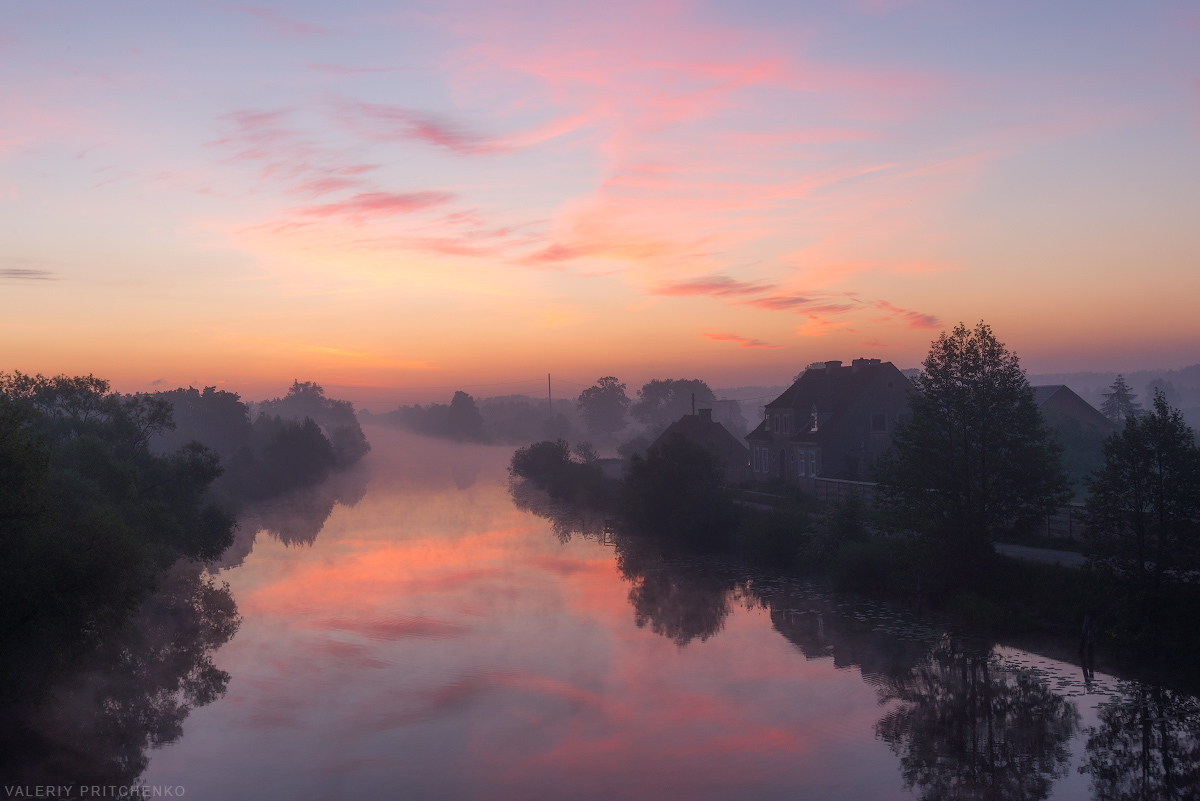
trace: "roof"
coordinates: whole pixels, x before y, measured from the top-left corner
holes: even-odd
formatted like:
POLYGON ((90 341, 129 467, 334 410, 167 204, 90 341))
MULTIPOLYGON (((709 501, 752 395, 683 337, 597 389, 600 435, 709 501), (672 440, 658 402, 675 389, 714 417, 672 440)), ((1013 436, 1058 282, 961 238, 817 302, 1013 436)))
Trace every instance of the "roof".
POLYGON ((672 422, 662 434, 654 441, 655 446, 677 432, 695 441, 703 443, 722 443, 729 446, 723 455, 732 457, 736 460, 748 457, 748 450, 725 426, 711 418, 711 409, 700 409, 698 414, 685 414, 678 421, 672 422))
POLYGON ((1065 385, 1059 384, 1057 385, 1045 385, 1032 387, 1034 395, 1035 403, 1040 407, 1047 401, 1057 392, 1062 389, 1069 389, 1065 385))
POLYGON ((798 409, 805 411, 815 406, 822 415, 835 414, 850 405, 873 380, 886 371, 896 373, 898 380, 908 381, 890 362, 882 362, 877 359, 857 359, 849 366, 843 366, 840 361, 826 362, 823 367, 813 367, 808 369, 786 390, 778 398, 766 405, 766 409, 798 409))
POLYGON ((1116 426, 1098 410, 1064 384, 1036 386, 1032 387, 1035 403, 1044 413, 1051 410, 1056 413, 1064 413, 1069 415, 1104 432, 1116 431, 1116 426))

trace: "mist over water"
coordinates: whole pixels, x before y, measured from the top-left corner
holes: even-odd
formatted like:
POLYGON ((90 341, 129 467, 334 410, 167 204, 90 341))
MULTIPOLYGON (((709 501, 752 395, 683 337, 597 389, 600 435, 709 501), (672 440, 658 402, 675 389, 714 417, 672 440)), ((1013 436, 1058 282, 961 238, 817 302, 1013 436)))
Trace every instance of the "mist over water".
MULTIPOLYGON (((1102 713, 1114 720, 1136 691, 1102 675, 1086 685, 1079 668, 1023 650, 948 635, 936 622, 914 619, 884 604, 839 596, 800 581, 761 574, 721 560, 671 558, 604 532, 604 521, 564 508, 527 487, 510 487, 506 467, 512 447, 454 444, 371 425, 372 450, 360 468, 300 500, 247 511, 239 540, 216 578, 228 582, 242 620, 238 632, 212 653, 214 668, 229 674, 223 696, 189 709, 178 737, 146 754, 145 784, 186 786, 187 797, 309 799, 354 797, 488 798, 903 798, 914 797, 1090 798, 1092 777, 1079 767, 1104 759, 1102 713)), ((1195 699, 1170 702, 1178 743, 1195 745, 1195 699)))

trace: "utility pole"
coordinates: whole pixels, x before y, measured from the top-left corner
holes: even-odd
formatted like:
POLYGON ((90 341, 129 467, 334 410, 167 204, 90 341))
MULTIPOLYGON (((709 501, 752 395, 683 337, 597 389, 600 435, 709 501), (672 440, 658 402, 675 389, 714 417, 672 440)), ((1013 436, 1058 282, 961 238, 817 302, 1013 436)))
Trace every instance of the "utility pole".
POLYGON ((548 419, 551 424, 553 423, 552 398, 551 377, 549 371, 547 376, 548 388, 548 419))

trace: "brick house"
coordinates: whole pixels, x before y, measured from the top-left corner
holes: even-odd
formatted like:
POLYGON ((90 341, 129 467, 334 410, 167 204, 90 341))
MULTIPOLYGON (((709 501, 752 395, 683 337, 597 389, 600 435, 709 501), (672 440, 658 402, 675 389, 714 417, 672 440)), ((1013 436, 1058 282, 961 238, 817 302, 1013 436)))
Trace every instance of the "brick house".
POLYGON ((765 406, 764 419, 746 438, 751 450, 749 478, 755 481, 787 481, 812 491, 814 477, 870 481, 872 464, 889 449, 894 428, 908 412, 908 394, 913 388, 908 379, 891 363, 875 359, 856 359, 847 367, 840 361, 829 361, 811 366, 780 396, 765 406))

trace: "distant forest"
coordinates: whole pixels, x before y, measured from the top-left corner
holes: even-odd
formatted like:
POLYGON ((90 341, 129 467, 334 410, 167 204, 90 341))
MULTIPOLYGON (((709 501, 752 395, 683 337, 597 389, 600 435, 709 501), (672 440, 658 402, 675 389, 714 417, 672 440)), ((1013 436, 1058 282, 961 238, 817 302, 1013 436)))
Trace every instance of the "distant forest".
MULTIPOLYGON (((596 431, 587 418, 579 397, 554 398, 552 416, 546 399, 518 394, 477 399, 463 391, 456 391, 449 403, 412 404, 381 413, 359 410, 358 417, 363 423, 400 427, 424 435, 460 441, 522 446, 536 440, 562 440, 575 443, 615 445, 622 456, 644 450, 670 423, 691 412, 691 394, 696 393, 696 407, 717 407, 717 415, 736 436, 744 436, 752 425, 746 416, 756 420, 761 417, 763 405, 784 390, 786 386, 752 386, 713 390, 699 379, 657 379, 647 382, 633 397, 617 402, 625 404, 617 413, 619 421, 612 435, 596 431)), ((624 399, 624 384, 620 384, 620 398, 624 399)))

